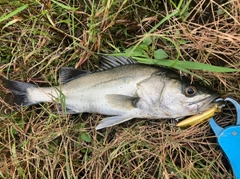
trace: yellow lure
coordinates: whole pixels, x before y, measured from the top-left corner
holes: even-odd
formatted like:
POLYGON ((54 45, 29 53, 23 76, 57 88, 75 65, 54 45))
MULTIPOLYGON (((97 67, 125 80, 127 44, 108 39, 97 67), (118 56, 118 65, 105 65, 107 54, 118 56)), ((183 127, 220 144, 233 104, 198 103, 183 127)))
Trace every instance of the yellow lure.
POLYGON ((177 124, 178 127, 186 127, 196 124, 203 122, 209 119, 217 112, 221 112, 221 110, 217 104, 216 103, 213 107, 206 111, 201 114, 198 114, 190 117, 182 121, 177 124))

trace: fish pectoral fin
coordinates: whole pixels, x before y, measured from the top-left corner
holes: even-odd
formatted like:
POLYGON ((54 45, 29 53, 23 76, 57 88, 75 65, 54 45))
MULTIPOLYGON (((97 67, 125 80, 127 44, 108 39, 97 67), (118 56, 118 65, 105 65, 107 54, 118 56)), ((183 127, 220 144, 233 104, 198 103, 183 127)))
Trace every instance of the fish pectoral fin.
POLYGON ((80 70, 70 67, 64 67, 60 68, 59 80, 58 80, 60 84, 64 84, 72 80, 84 75, 91 73, 90 71, 80 70))
POLYGON ((102 119, 104 120, 101 120, 99 125, 97 125, 96 130, 98 130, 108 127, 116 125, 127 121, 133 118, 132 116, 111 116, 113 117, 109 117, 102 119))
POLYGON ((123 95, 115 94, 109 94, 105 96, 106 99, 109 104, 114 108, 125 110, 129 110, 133 109, 137 107, 137 102, 138 102, 140 98, 139 97, 135 97, 123 95))

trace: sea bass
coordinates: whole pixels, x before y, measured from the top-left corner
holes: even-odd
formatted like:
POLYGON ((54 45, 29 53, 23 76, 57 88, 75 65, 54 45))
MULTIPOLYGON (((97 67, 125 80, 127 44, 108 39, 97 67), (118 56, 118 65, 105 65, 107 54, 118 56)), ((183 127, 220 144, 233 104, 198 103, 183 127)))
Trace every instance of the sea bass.
POLYGON ((65 112, 72 114, 86 112, 93 113, 97 113, 110 116, 111 117, 104 118, 96 128, 97 130, 122 123, 131 119, 136 118, 158 119, 165 118, 180 118, 204 112, 214 105, 213 101, 218 97, 217 93, 198 84, 191 84, 190 80, 169 69, 149 65, 139 64, 130 58, 122 57, 117 57, 103 56, 100 67, 96 72, 83 71, 67 67, 63 67, 60 71, 60 75, 59 86, 51 87, 39 87, 33 84, 10 80, 2 78, 3 85, 11 91, 15 96, 15 100, 17 104, 27 106, 44 102, 59 102, 59 98, 64 98, 65 112))

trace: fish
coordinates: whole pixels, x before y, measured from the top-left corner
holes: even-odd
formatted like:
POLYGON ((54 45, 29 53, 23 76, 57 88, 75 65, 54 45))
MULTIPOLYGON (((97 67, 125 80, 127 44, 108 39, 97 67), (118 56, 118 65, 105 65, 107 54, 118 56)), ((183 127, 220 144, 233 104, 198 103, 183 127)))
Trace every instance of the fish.
POLYGON ((188 116, 199 114, 209 109, 214 106, 214 100, 220 95, 208 87, 196 83, 192 83, 191 80, 171 69, 153 65, 142 64, 138 63, 130 57, 116 57, 103 55, 98 69, 92 72, 90 71, 80 70, 70 67, 61 67, 59 75, 59 86, 41 87, 34 84, 12 80, 2 77, 1 78, 4 87, 11 91, 14 95, 16 104, 26 106, 47 102, 54 102, 58 104, 60 112, 64 112, 68 114, 86 113, 95 113, 109 116, 102 119, 95 129, 98 130, 119 124, 130 120, 134 118, 153 119, 179 119, 188 116))

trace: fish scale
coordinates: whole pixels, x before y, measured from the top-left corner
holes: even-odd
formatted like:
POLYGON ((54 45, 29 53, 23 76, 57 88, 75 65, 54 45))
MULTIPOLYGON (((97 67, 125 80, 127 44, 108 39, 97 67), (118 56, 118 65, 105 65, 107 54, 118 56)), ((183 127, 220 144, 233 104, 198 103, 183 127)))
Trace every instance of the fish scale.
POLYGON ((73 106, 77 106, 77 108, 71 109, 79 113, 84 112, 92 112, 95 110, 102 114, 109 115, 117 115, 125 113, 127 111, 113 108, 109 104, 106 99, 106 95, 111 94, 121 95, 132 96, 136 93, 137 89, 137 84, 146 79, 150 77, 152 73, 146 75, 141 75, 137 74, 135 69, 141 70, 142 66, 139 69, 139 65, 133 66, 122 66, 108 71, 108 73, 112 73, 116 75, 116 77, 112 77, 112 76, 103 72, 99 72, 89 78, 86 76, 88 83, 84 77, 78 79, 78 81, 73 81, 69 83, 62 87, 62 90, 65 95, 66 101, 67 104, 73 106), (89 106, 84 103, 79 104, 79 101, 83 101, 83 99, 87 101, 91 101, 91 103, 99 104, 100 105, 89 108, 89 106), (123 73, 117 73, 125 70, 129 70, 128 71, 132 73, 127 76, 123 73), (81 86, 75 87, 77 82, 81 86), (81 96, 77 96, 74 94, 81 94, 81 96))

